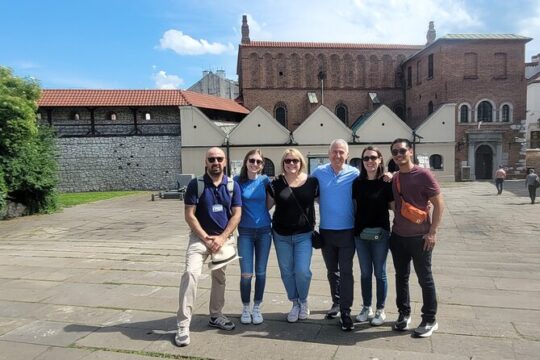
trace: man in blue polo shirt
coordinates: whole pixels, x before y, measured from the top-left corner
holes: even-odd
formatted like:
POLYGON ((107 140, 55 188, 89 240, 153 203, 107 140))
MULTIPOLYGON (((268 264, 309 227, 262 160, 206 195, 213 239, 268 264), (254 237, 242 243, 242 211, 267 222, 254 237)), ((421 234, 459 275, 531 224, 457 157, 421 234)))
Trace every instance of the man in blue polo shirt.
POLYGON ((319 228, 323 242, 322 253, 327 269, 327 273, 333 304, 325 317, 334 318, 341 312, 340 322, 342 330, 347 331, 354 329, 354 324, 350 315, 353 298, 353 258, 355 253, 354 232, 354 208, 352 200, 352 183, 359 174, 359 169, 346 164, 349 153, 348 143, 342 139, 335 139, 329 147, 329 157, 330 163, 320 166, 311 174, 319 180, 320 194, 319 202, 320 218, 319 228))
MULTIPOLYGON (((205 161, 205 175, 201 178, 193 179, 188 185, 184 199, 185 207, 185 219, 191 230, 187 249, 185 270, 181 278, 179 293, 179 308, 177 314, 178 331, 175 337, 176 346, 187 346, 190 342, 189 328, 191 320, 196 293, 198 280, 202 270, 203 263, 210 255, 218 253, 224 244, 228 246, 235 241, 233 234, 241 218, 241 192, 238 184, 230 180, 224 173, 226 162, 225 154, 220 148, 214 147, 207 151, 205 161), (204 188, 198 182, 204 182, 204 188)), ((210 315, 209 325, 224 330, 233 330, 235 326, 222 312, 224 306, 225 284, 225 266, 219 267, 211 270, 212 282, 209 307, 210 315)))

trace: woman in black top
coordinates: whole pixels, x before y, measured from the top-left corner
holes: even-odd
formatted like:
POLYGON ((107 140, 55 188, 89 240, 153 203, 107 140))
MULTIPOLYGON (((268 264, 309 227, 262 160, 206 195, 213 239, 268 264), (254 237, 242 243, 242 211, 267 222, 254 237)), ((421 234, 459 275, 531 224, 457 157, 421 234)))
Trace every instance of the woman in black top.
POLYGON ((287 149, 284 153, 281 161, 282 169, 282 174, 272 181, 267 188, 267 200, 269 209, 275 204, 275 209, 272 221, 274 243, 282 280, 286 289, 288 298, 294 305, 286 318, 290 322, 307 319, 309 315, 309 309, 307 301, 312 274, 310 268, 312 252, 311 236, 315 219, 314 201, 319 195, 317 178, 309 177, 305 174, 306 163, 301 153, 295 149, 287 149))
POLYGON ((382 325, 386 317, 384 309, 387 292, 386 258, 388 253, 390 228, 389 213, 389 208, 393 209, 393 196, 391 182, 383 181, 384 171, 384 162, 383 157, 379 149, 369 145, 362 152, 362 161, 360 176, 353 182, 352 195, 356 207, 355 222, 355 241, 361 272, 361 283, 363 306, 357 320, 361 322, 370 321, 371 325, 382 325), (372 299, 372 272, 375 272, 377 295, 376 311, 374 315, 371 307, 372 299))

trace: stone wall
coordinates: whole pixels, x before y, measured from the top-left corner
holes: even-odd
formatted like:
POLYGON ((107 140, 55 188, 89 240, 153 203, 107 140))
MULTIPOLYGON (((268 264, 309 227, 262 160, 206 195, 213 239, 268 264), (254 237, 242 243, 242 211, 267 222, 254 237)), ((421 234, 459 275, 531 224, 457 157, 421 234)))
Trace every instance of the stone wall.
POLYGON ((128 190, 151 190, 166 189, 174 186, 176 175, 181 171, 181 141, 179 136, 130 136, 128 137, 99 137, 61 138, 57 139, 59 170, 59 191, 66 192, 128 190))

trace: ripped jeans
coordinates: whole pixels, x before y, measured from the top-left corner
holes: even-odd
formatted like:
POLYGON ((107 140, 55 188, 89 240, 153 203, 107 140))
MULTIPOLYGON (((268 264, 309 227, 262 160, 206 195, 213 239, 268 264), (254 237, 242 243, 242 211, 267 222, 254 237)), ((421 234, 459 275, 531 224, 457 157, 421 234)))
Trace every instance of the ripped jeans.
POLYGON ((259 305, 262 301, 266 282, 266 271, 272 239, 270 227, 254 228, 248 228, 238 227, 239 233, 237 246, 240 259, 241 276, 240 281, 241 302, 246 305, 250 303, 252 282, 253 275, 255 275, 255 286, 254 303, 259 305))

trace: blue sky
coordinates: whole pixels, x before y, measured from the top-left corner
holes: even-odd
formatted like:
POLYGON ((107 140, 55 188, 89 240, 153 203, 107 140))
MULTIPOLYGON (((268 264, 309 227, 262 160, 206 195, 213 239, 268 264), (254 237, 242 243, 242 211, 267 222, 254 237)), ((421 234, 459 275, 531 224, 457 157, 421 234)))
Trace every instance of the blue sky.
POLYGON ((540 53, 540 1, 477 0, 473 1, 441 0, 246 0, 4 0, 0 2, 0 65, 12 68, 17 75, 36 77, 45 88, 130 89, 187 88, 200 79, 203 70, 225 69, 227 77, 236 79, 236 62, 242 14, 248 14, 251 40, 339 42, 409 44, 424 44, 429 21, 434 21, 438 37, 450 33, 513 33, 534 38, 526 47, 526 60, 530 61, 531 55, 540 53))

